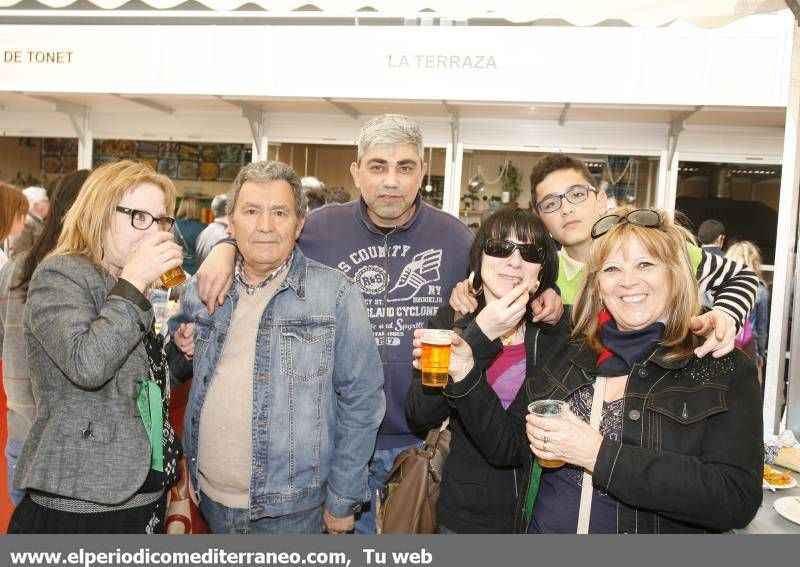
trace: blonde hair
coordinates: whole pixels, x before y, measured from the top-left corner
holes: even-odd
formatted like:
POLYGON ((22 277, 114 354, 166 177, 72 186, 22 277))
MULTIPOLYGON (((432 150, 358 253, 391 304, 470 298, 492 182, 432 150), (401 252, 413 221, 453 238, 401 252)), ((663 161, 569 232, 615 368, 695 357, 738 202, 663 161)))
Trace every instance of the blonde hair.
POLYGON ((100 267, 103 256, 103 237, 110 224, 112 217, 116 212, 116 207, 128 192, 144 183, 152 183, 164 191, 164 203, 168 216, 174 212, 175 188, 170 179, 157 173, 147 164, 126 160, 101 165, 91 173, 83 185, 75 202, 65 216, 61 233, 57 245, 50 255, 81 255, 86 257, 96 265, 100 267))
POLYGON ((23 192, 10 185, 4 183, 0 183, 0 244, 9 235, 16 221, 21 217, 25 217, 28 213, 29 207, 28 201, 23 192))
POLYGON ((760 281, 764 282, 763 273, 761 269, 762 257, 760 250, 756 244, 750 241, 739 241, 729 246, 725 256, 738 263, 745 265, 752 269, 760 281))
MULTIPOLYGON (((676 224, 667 217, 664 211, 655 209, 662 217, 661 227, 643 227, 623 221, 615 225, 605 234, 592 242, 588 261, 585 268, 586 275, 580 290, 572 313, 573 337, 583 337, 593 351, 600 353, 603 347, 598 322, 598 315, 604 308, 601 298, 598 277, 604 263, 620 243, 625 244, 636 238, 654 258, 666 266, 669 276, 670 296, 667 308, 666 328, 660 344, 668 349, 666 360, 675 360, 690 357, 695 347, 695 339, 689 328, 691 317, 700 314, 698 286, 687 248, 687 241, 691 243, 691 234, 684 228, 676 224)), ((625 207, 615 210, 613 214, 624 216, 634 209, 625 207)))
POLYGON ((198 200, 193 197, 183 197, 176 213, 176 219, 201 220, 201 208, 198 200))

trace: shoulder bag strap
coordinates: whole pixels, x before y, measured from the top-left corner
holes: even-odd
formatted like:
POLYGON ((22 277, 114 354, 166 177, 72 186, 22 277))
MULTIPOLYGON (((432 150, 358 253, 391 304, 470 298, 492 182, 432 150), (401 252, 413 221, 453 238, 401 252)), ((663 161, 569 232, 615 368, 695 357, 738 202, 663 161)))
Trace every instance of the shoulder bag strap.
MULTIPOLYGON (((588 534, 589 523, 591 513, 593 484, 592 483, 592 475, 584 470, 582 484, 577 529, 577 534, 588 534)), ((599 431, 600 426, 606 381, 606 377, 597 377, 594 387, 594 392, 590 417, 590 425, 595 431, 599 431)))

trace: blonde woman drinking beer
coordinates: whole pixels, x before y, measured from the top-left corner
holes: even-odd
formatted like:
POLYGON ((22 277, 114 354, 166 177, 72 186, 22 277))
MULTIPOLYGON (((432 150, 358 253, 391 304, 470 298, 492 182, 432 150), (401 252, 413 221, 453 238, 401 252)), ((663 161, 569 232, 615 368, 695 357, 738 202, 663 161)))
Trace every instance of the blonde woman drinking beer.
MULTIPOLYGON (((527 211, 506 209, 489 217, 479 230, 470 251, 470 266, 473 286, 478 293, 479 307, 475 313, 462 317, 449 306, 442 306, 428 325, 436 329, 481 329, 490 338, 502 343, 501 349, 488 361, 487 382, 498 404, 506 408, 519 396, 527 366, 546 353, 557 329, 544 329, 530 321, 530 300, 554 284, 557 258, 554 244, 538 217, 527 211)), ((410 424, 421 431, 436 426, 449 416, 452 438, 437 508, 437 519, 440 533, 511 533, 516 491, 521 489, 523 467, 500 465, 486 460, 466 432, 460 416, 452 410, 445 368, 444 382, 438 388, 427 386, 421 372, 416 372, 407 400, 406 409, 410 424)), ((422 335, 428 330, 418 329, 415 333, 415 356, 420 358, 422 335)))
POLYGON ((30 376, 37 405, 36 417, 17 462, 13 488, 27 492, 12 516, 8 533, 151 533, 164 531, 165 489, 177 479, 176 463, 182 449, 167 420, 168 372, 162 341, 152 332, 153 310, 144 293, 159 276, 183 262, 182 252, 168 231, 173 226, 174 187, 171 181, 143 164, 123 161, 102 166, 91 173, 65 218, 57 247, 41 262, 30 280, 24 323, 30 376))

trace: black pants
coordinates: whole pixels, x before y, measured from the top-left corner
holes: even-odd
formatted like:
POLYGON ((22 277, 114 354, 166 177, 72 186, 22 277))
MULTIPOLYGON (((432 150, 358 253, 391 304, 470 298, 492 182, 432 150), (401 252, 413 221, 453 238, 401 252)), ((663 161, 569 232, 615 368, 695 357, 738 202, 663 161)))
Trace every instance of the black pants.
POLYGON ((113 533, 126 534, 164 533, 164 520, 166 501, 166 493, 153 503, 133 508, 114 511, 91 513, 66 512, 45 507, 38 504, 26 493, 25 497, 15 509, 9 524, 7 534, 109 534, 113 533))

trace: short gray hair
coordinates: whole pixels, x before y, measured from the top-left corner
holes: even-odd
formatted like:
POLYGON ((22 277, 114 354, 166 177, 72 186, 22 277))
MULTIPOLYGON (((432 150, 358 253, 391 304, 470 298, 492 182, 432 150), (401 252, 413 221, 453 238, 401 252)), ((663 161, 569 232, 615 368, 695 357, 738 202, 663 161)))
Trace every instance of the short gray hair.
POLYGON ((215 196, 212 201, 211 206, 212 211, 215 218, 225 216, 227 213, 227 208, 229 200, 227 194, 221 194, 215 196))
POLYGON ((423 132, 418 124, 405 115, 395 114, 385 114, 374 117, 365 124, 360 131, 358 139, 357 162, 360 163, 365 153, 374 146, 378 144, 409 144, 414 145, 421 160, 424 156, 423 132))
POLYGON ((325 185, 322 181, 315 177, 311 176, 306 176, 301 179, 301 183, 304 189, 309 190, 314 190, 325 191, 325 185))
POLYGON ((269 160, 250 163, 241 168, 233 183, 228 195, 228 201, 227 214, 233 214, 241 189, 245 182, 250 181, 261 183, 280 180, 286 181, 291 187, 294 195, 295 213, 298 218, 302 218, 306 215, 307 201, 299 177, 290 166, 282 162, 269 160))

